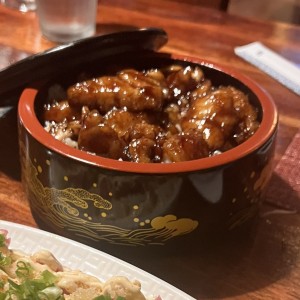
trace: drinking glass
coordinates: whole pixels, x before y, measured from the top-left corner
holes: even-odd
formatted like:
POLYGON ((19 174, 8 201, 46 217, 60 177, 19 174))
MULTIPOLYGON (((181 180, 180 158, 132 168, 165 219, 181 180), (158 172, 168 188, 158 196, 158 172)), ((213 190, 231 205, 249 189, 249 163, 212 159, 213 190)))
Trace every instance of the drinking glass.
POLYGON ((50 40, 61 43, 66 43, 94 35, 96 27, 97 1, 98 0, 36 0, 37 4, 37 13, 39 20, 40 28, 44 36, 50 40))
POLYGON ((23 12, 34 11, 36 8, 36 4, 35 0, 1 0, 1 4, 6 6, 10 8, 16 9, 23 12))

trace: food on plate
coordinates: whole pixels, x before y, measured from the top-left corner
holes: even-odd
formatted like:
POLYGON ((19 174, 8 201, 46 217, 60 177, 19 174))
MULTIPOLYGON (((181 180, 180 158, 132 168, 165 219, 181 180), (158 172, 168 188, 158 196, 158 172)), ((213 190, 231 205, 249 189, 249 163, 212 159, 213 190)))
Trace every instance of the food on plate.
POLYGON ((84 151, 105 157, 119 160, 146 163, 162 163, 187 161, 212 156, 228 150, 244 142, 255 133, 260 124, 257 109, 250 103, 247 95, 233 86, 213 86, 209 78, 205 77, 201 67, 172 65, 164 68, 139 71, 132 69, 125 69, 112 76, 104 76, 85 80, 77 83, 67 89, 64 101, 53 98, 50 103, 45 106, 44 113, 45 129, 57 139, 69 145, 84 151))
MULTIPOLYGON (((7 230, 0 230, 0 299, 3 300, 97 300, 147 300, 141 291, 141 284, 138 280, 131 281, 125 277, 121 276, 112 277, 104 282, 93 276, 86 274, 79 270, 71 270, 66 268, 55 258, 53 254, 46 250, 40 250, 30 256, 17 250, 12 250, 9 248, 10 240, 7 236, 7 230)), ((147 298, 148 299, 157 300, 161 300, 161 297, 147 298)))

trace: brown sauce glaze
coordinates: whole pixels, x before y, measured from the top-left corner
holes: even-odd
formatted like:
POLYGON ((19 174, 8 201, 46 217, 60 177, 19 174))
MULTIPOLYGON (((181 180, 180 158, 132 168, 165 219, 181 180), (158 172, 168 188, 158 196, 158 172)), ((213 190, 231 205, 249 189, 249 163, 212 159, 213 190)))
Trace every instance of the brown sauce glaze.
POLYGON ((131 69, 120 71, 114 76, 105 76, 76 83, 67 89, 67 99, 49 104, 45 108, 44 113, 45 127, 54 137, 71 146, 101 156, 125 161, 154 163, 187 161, 210 156, 226 151, 242 143, 255 133, 259 126, 256 108, 250 104, 247 96, 241 91, 231 86, 214 87, 209 79, 205 78, 200 67, 185 67, 173 65, 167 68, 139 71, 131 69))

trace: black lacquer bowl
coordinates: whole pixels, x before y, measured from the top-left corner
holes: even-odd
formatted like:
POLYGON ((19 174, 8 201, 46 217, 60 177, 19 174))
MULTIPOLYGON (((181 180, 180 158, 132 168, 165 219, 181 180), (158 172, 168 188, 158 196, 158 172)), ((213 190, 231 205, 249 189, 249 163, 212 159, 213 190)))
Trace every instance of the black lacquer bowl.
POLYGON ((35 82, 35 88, 25 89, 21 96, 18 109, 19 123, 19 137, 22 171, 22 177, 33 215, 38 225, 42 228, 110 252, 132 249, 161 249, 176 248, 181 245, 205 243, 210 237, 232 232, 250 223, 256 216, 264 197, 264 191, 272 173, 272 165, 277 124, 277 111, 270 96, 251 80, 235 71, 201 59, 185 58, 155 51, 167 41, 166 35, 162 30, 149 29, 126 33, 103 36, 101 47, 93 47, 93 38, 88 40, 90 44, 69 56, 64 54, 71 48, 61 50, 60 65, 50 58, 48 62, 51 66, 46 78, 35 82), (40 119, 42 107, 48 100, 51 88, 57 84, 65 88, 77 81, 78 75, 84 72, 93 76, 130 67, 139 69, 166 66, 174 63, 182 65, 201 65, 206 77, 212 80, 213 85, 231 85, 240 89, 248 95, 251 103, 258 108, 261 124, 256 133, 244 143, 228 151, 216 156, 186 162, 158 164, 124 162, 93 155, 70 147, 56 140, 44 130, 40 119))

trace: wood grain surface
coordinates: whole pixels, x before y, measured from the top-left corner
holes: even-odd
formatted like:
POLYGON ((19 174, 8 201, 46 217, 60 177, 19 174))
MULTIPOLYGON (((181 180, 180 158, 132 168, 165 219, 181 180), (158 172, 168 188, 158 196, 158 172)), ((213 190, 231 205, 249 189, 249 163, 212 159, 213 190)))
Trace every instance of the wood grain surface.
MULTIPOLYGON (((276 164, 281 159, 300 127, 300 97, 261 71, 235 55, 233 51, 234 47, 244 45, 254 41, 259 41, 300 66, 300 26, 252 20, 226 14, 218 10, 212 10, 195 5, 171 1, 149 0, 101 0, 98 7, 97 24, 97 35, 111 32, 143 27, 161 27, 168 33, 169 41, 160 51, 201 58, 232 67, 257 81, 274 99, 279 111, 280 117, 276 151, 276 164)), ((257 224, 249 235, 222 243, 217 247, 199 252, 188 249, 187 254, 172 254, 165 256, 143 259, 139 257, 127 257, 128 261, 158 276, 188 293, 197 299, 300 299, 300 213, 270 204, 264 204, 257 224)), ((2 68, 28 55, 40 52, 57 45, 44 38, 40 31, 37 17, 34 12, 23 13, 0 6, 0 67, 2 68)), ((36 227, 18 176, 12 176, 13 172, 7 172, 9 167, 17 173, 18 154, 14 151, 7 151, 0 157, 3 167, 0 171, 0 219, 36 227)), ((2 115, 0 119, 0 150, 10 138, 14 139, 15 130, 3 129, 1 122, 2 115)), ((299 193, 294 199, 300 201, 299 193)), ((290 188, 287 184, 283 184, 283 188, 290 188)))

